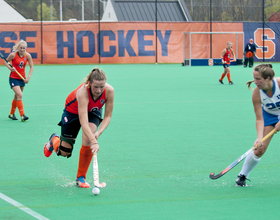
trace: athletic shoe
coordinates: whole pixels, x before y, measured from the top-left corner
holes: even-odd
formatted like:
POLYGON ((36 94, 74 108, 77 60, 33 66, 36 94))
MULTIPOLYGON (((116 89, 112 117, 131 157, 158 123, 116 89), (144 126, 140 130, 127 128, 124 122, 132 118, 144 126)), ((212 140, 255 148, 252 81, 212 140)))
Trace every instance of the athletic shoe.
POLYGON ((8 117, 13 120, 18 120, 15 115, 16 114, 10 114, 8 117))
POLYGON ((231 81, 230 80, 229 85, 233 85, 233 82, 231 81))
POLYGON ((246 184, 246 180, 250 180, 249 181, 251 180, 247 179, 245 175, 238 175, 237 179, 236 180, 236 185, 239 186, 243 187, 244 186, 248 186, 246 184))
POLYGON ((223 84, 224 84, 223 81, 219 80, 220 83, 223 84))
POLYGON ((82 188, 89 188, 90 186, 90 184, 86 182, 84 177, 82 176, 76 179, 76 181, 77 186, 78 186, 82 188))
POLYGON ((44 146, 44 154, 47 158, 48 157, 52 154, 53 150, 53 138, 55 137, 59 137, 59 135, 55 133, 54 133, 50 136, 49 141, 50 142, 47 142, 44 146))
POLYGON ((21 121, 23 122, 29 119, 30 118, 24 115, 21 116, 21 121))

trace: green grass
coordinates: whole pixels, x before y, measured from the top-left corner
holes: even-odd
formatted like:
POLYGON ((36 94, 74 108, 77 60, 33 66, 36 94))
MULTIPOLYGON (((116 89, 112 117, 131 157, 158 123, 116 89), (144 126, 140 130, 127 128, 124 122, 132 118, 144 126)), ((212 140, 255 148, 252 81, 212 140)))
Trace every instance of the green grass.
MULTIPOLYGON (((158 64, 132 65, 51 65, 35 66, 30 83, 26 85, 23 100, 26 114, 31 119, 25 122, 8 120, 13 93, 8 84, 8 71, 5 66, 0 66, 2 77, 0 84, 1 100, 0 111, 1 137, 0 152, 1 158, 0 163, 1 171, 0 192, 47 218, 63 220, 74 219, 213 219, 278 219, 280 212, 278 207, 280 197, 279 186, 280 176, 278 172, 280 167, 277 134, 273 139, 267 152, 250 176, 249 187, 241 188, 235 186, 235 180, 241 168, 242 163, 220 179, 212 181, 209 177, 210 172, 220 172, 250 148, 256 138, 255 119, 251 98, 252 92, 247 89, 245 83, 252 79, 252 69, 235 66, 230 67, 233 84, 229 86, 225 77, 225 85, 220 85, 218 81, 223 71, 222 66, 204 67, 183 67, 178 64, 158 64), (60 127, 56 125, 60 120, 66 96, 79 85, 93 67, 100 67, 107 73, 108 81, 115 89, 115 104, 111 124, 99 139, 100 149, 98 156, 101 181, 105 181, 107 185, 98 196, 93 196, 91 192, 92 188, 86 189, 77 188, 74 181, 76 176, 81 139, 81 131, 77 139, 72 157, 68 159, 54 155, 46 159, 43 154, 43 146, 53 132, 60 133, 60 127)), ((35 219, 33 217, 0 198, 0 219, 35 219)), ((92 184, 92 166, 88 173, 87 181, 92 184)), ((276 75, 280 68, 280 64, 274 64, 276 75)))

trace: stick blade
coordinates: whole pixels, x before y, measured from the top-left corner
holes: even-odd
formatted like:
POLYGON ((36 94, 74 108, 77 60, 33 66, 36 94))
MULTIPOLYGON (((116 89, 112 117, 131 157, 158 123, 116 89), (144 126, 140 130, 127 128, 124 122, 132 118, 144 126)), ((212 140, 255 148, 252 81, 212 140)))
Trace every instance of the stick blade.
POLYGON ((216 175, 214 174, 216 173, 212 173, 209 175, 210 179, 214 180, 219 178, 224 174, 222 172, 216 175))
POLYGON ((95 187, 102 188, 106 187, 106 183, 104 182, 100 183, 94 183, 95 187))

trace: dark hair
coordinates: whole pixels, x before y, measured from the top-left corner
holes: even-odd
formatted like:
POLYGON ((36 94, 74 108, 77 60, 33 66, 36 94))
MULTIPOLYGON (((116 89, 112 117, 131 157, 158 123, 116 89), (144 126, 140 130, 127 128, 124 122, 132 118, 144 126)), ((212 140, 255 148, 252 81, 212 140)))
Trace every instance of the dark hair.
POLYGON ((264 79, 267 79, 269 76, 271 80, 274 78, 275 74, 274 70, 272 68, 272 64, 260 64, 254 67, 254 71, 255 71, 259 72, 264 79))
POLYGON ((107 81, 107 79, 106 75, 104 71, 98 68, 94 68, 89 74, 86 78, 85 81, 85 83, 91 83, 95 80, 99 81, 103 81, 103 80, 107 81))
MULTIPOLYGON (((275 74, 274 70, 272 68, 272 64, 260 64, 254 67, 254 71, 255 71, 259 72, 264 79, 267 79, 268 77, 272 80, 274 78, 275 74)), ((251 85, 252 82, 255 82, 253 81, 249 81, 245 84, 247 85, 249 89, 252 89, 250 85, 251 85)))

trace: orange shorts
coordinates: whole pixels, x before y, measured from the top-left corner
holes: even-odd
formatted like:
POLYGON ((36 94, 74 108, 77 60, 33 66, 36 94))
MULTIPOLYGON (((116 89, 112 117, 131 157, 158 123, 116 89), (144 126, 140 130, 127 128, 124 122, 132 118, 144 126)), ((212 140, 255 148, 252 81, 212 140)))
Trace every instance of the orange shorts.
POLYGON ((254 54, 250 51, 249 50, 246 54, 246 56, 247 58, 254 57, 254 54))

